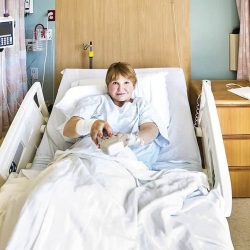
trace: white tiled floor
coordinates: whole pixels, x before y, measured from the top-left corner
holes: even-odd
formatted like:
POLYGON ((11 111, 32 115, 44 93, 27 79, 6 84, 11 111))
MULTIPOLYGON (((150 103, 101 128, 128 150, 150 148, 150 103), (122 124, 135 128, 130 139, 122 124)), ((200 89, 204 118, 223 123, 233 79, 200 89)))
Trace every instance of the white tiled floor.
POLYGON ((233 201, 233 206, 232 213, 229 219, 228 220, 232 239, 235 249, 236 250, 250 250, 250 198, 234 198, 233 201))

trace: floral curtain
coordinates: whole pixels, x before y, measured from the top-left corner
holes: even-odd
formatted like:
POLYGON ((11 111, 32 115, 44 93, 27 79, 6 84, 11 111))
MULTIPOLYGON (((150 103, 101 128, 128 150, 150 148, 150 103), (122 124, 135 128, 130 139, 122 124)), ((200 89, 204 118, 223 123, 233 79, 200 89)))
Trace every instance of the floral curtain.
POLYGON ((14 18, 15 22, 15 27, 14 31, 15 41, 14 39, 15 46, 9 48, 5 48, 0 54, 0 74, 1 72, 0 81, 0 139, 2 136, 3 132, 7 130, 11 123, 27 91, 26 59, 25 38, 24 10, 24 0, 0 0, 0 15, 3 16, 3 14, 7 12, 10 16, 14 18))
POLYGON ((238 12, 240 20, 240 27, 239 46, 238 67, 237 75, 237 79, 242 79, 250 81, 250 1, 248 0, 236 0, 238 12))

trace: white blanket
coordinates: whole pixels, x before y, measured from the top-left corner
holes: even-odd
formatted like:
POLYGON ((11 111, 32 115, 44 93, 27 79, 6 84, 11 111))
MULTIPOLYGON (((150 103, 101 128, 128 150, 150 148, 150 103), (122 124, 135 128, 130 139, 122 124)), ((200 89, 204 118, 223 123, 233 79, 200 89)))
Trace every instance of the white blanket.
MULTIPOLYGON (((30 181, 25 180, 19 191, 0 205, 0 249, 47 249, 55 249, 118 250, 139 249, 143 250, 166 249, 233 249, 227 224, 220 211, 219 197, 213 192, 207 193, 207 179, 203 173, 180 170, 163 171, 157 172, 149 171, 143 164, 138 162, 131 157, 107 157, 97 150, 93 152, 86 148, 83 155, 77 148, 58 154, 56 161, 30 181), (209 218, 204 215, 208 214, 209 218)), ((0 200, 4 195, 4 190, 0 194, 0 200)))

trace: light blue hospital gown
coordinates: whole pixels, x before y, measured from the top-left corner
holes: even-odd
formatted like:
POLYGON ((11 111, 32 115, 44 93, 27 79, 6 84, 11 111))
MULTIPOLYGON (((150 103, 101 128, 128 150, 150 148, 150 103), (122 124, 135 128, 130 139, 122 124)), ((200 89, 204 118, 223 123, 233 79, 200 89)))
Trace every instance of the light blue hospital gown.
POLYGON ((151 122, 155 122, 158 127, 160 132, 158 136, 152 143, 142 146, 132 146, 130 147, 136 155, 137 159, 142 161, 150 168, 153 163, 157 160, 160 149, 160 147, 164 146, 168 143, 168 139, 167 128, 164 127, 162 121, 153 108, 147 101, 140 97, 136 97, 132 102, 125 102, 123 106, 119 107, 114 104, 112 100, 108 94, 98 95, 85 97, 78 102, 71 116, 76 116, 80 117, 84 119, 101 119, 107 121, 112 128, 113 134, 117 134, 118 132, 125 133, 134 133, 138 132, 140 125, 144 123, 151 122))

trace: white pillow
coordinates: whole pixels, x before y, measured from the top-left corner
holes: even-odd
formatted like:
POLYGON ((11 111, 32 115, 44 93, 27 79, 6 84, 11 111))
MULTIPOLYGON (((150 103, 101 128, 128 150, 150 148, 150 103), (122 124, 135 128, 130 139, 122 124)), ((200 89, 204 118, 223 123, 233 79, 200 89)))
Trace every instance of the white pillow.
POLYGON ((105 78, 105 77, 101 78, 87 78, 75 81, 71 83, 71 87, 81 86, 92 85, 96 85, 101 86, 105 85, 106 87, 105 78))
POLYGON ((103 94, 107 93, 107 90, 106 85, 87 85, 85 86, 78 86, 68 89, 64 96, 55 106, 58 110, 59 109, 68 119, 76 105, 79 100, 87 96, 103 94))
POLYGON ((152 104, 162 119, 164 126, 168 127, 169 125, 170 118, 169 111, 169 107, 168 96, 166 78, 167 72, 160 72, 162 73, 157 73, 151 74, 153 73, 141 74, 137 74, 137 81, 138 79, 134 92, 134 96, 139 97, 144 97, 148 102, 152 104))
MULTIPOLYGON (((164 126, 169 127, 169 107, 166 78, 167 72, 160 72, 158 73, 153 73, 137 74, 137 78, 138 80, 134 92, 134 97, 143 97, 152 104, 162 119, 164 126)), ((71 88, 66 92, 64 96, 59 103, 54 106, 62 111, 68 119, 72 112, 78 101, 82 98, 87 96, 107 93, 107 90, 104 78, 87 78, 81 80, 75 81, 71 83, 71 88)))

